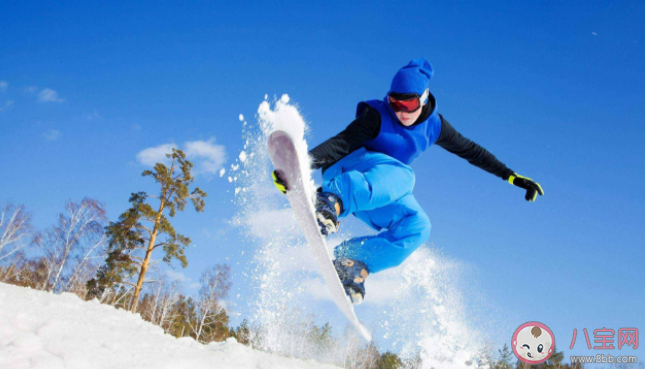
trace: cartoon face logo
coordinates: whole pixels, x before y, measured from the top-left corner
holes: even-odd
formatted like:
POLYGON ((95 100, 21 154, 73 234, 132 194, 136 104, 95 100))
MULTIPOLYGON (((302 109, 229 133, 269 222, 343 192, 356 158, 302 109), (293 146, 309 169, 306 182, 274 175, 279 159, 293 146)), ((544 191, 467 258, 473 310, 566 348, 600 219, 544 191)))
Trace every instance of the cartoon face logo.
POLYGON ((523 362, 530 364, 538 364, 547 360, 552 354, 555 343, 555 339, 551 330, 544 324, 537 322, 527 322, 518 327, 514 333, 512 341, 512 348, 516 356, 523 362))

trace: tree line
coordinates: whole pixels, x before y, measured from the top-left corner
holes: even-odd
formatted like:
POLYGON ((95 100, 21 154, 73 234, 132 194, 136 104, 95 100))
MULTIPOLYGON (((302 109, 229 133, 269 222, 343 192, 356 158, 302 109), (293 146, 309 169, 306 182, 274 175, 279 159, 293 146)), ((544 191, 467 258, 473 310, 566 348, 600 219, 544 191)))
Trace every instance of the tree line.
MULTIPOLYGON (((318 327, 312 317, 293 312, 293 319, 279 327, 266 327, 250 324, 245 319, 236 327, 230 326, 230 315, 223 304, 232 286, 230 267, 224 263, 211 266, 202 272, 197 297, 183 294, 181 282, 169 280, 158 266, 153 255, 169 265, 176 259, 184 269, 189 264, 184 251, 191 242, 190 238, 176 232, 171 223, 178 211, 183 211, 189 201, 197 212, 203 212, 207 194, 198 187, 190 188, 194 181, 191 171, 192 164, 181 150, 174 149, 167 156, 170 164, 157 163, 153 169, 144 171, 142 175, 153 179, 160 187, 157 195, 140 192, 132 193, 129 199, 130 206, 115 222, 109 221, 104 207, 98 200, 86 198, 78 202, 68 201, 54 226, 44 232, 36 231, 31 224, 31 216, 24 206, 3 205, 0 215, 0 282, 56 293, 71 292, 86 300, 96 299, 102 303, 140 314, 143 319, 159 326, 167 333, 177 337, 191 337, 201 343, 220 342, 232 337, 238 342, 262 350, 269 348, 278 354, 328 362, 354 369, 416 368, 421 366, 421 354, 404 360, 391 351, 380 353, 373 342, 366 346, 350 326, 340 335, 333 335, 329 323, 318 327)), ((513 353, 505 345, 494 361, 486 351, 473 361, 473 366, 497 369, 523 368, 521 361, 512 362, 513 353)), ((534 368, 570 368, 562 364, 563 354, 555 352, 549 361, 534 368)))

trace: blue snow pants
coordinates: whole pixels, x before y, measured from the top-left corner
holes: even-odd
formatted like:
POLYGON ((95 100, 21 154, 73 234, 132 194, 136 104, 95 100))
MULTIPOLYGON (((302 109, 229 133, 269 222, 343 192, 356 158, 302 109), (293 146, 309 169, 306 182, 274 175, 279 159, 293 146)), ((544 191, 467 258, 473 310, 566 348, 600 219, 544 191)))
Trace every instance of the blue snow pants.
POLYGON ((352 238, 341 243, 334 251, 335 257, 344 257, 365 262, 371 274, 399 265, 424 242, 429 238, 431 226, 429 218, 412 195, 415 179, 414 171, 407 165, 383 153, 373 152, 360 148, 337 162, 326 170, 323 175, 323 191, 334 193, 342 199, 343 208, 340 218, 353 214, 372 228, 381 232, 377 235, 352 238))

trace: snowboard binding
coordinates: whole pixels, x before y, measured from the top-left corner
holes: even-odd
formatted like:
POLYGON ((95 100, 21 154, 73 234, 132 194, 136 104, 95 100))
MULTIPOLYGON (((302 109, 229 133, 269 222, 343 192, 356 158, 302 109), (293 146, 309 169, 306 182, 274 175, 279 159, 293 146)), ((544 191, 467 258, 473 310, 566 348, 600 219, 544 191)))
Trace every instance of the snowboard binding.
POLYGON ((329 192, 323 192, 320 188, 316 195, 316 200, 315 204, 317 221, 322 235, 327 236, 332 233, 337 232, 340 224, 338 217, 337 209, 342 209, 342 200, 336 195, 329 192))
POLYGON ((363 262, 344 258, 340 258, 333 261, 334 267, 335 267, 346 293, 350 298, 352 304, 357 305, 361 304, 366 293, 364 283, 369 273, 367 266, 363 262))

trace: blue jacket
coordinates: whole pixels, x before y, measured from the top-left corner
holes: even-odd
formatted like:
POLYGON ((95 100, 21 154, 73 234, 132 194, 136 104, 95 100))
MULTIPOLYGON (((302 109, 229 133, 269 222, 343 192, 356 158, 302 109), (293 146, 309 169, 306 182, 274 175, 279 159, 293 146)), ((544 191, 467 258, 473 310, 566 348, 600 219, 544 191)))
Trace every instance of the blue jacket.
POLYGON ((503 179, 507 180, 513 172, 484 148, 458 133, 449 122, 437 112, 437 102, 431 93, 418 122, 411 126, 406 127, 399 123, 395 114, 385 100, 371 100, 359 103, 357 109, 357 118, 343 131, 314 148, 309 153, 312 159, 312 169, 320 169, 324 171, 336 162, 359 148, 363 147, 372 152, 380 152, 397 159, 405 164, 409 164, 428 148, 434 144, 503 179))
POLYGON ((423 152, 437 141, 441 133, 442 123, 441 119, 437 113, 437 105, 434 97, 430 93, 428 102, 433 108, 426 120, 407 127, 399 123, 398 119, 388 103, 384 100, 371 100, 359 103, 357 109, 357 118, 362 114, 366 104, 376 109, 379 113, 381 117, 381 126, 377 137, 364 143, 364 147, 371 151, 384 153, 406 164, 410 164, 415 159, 423 152))

